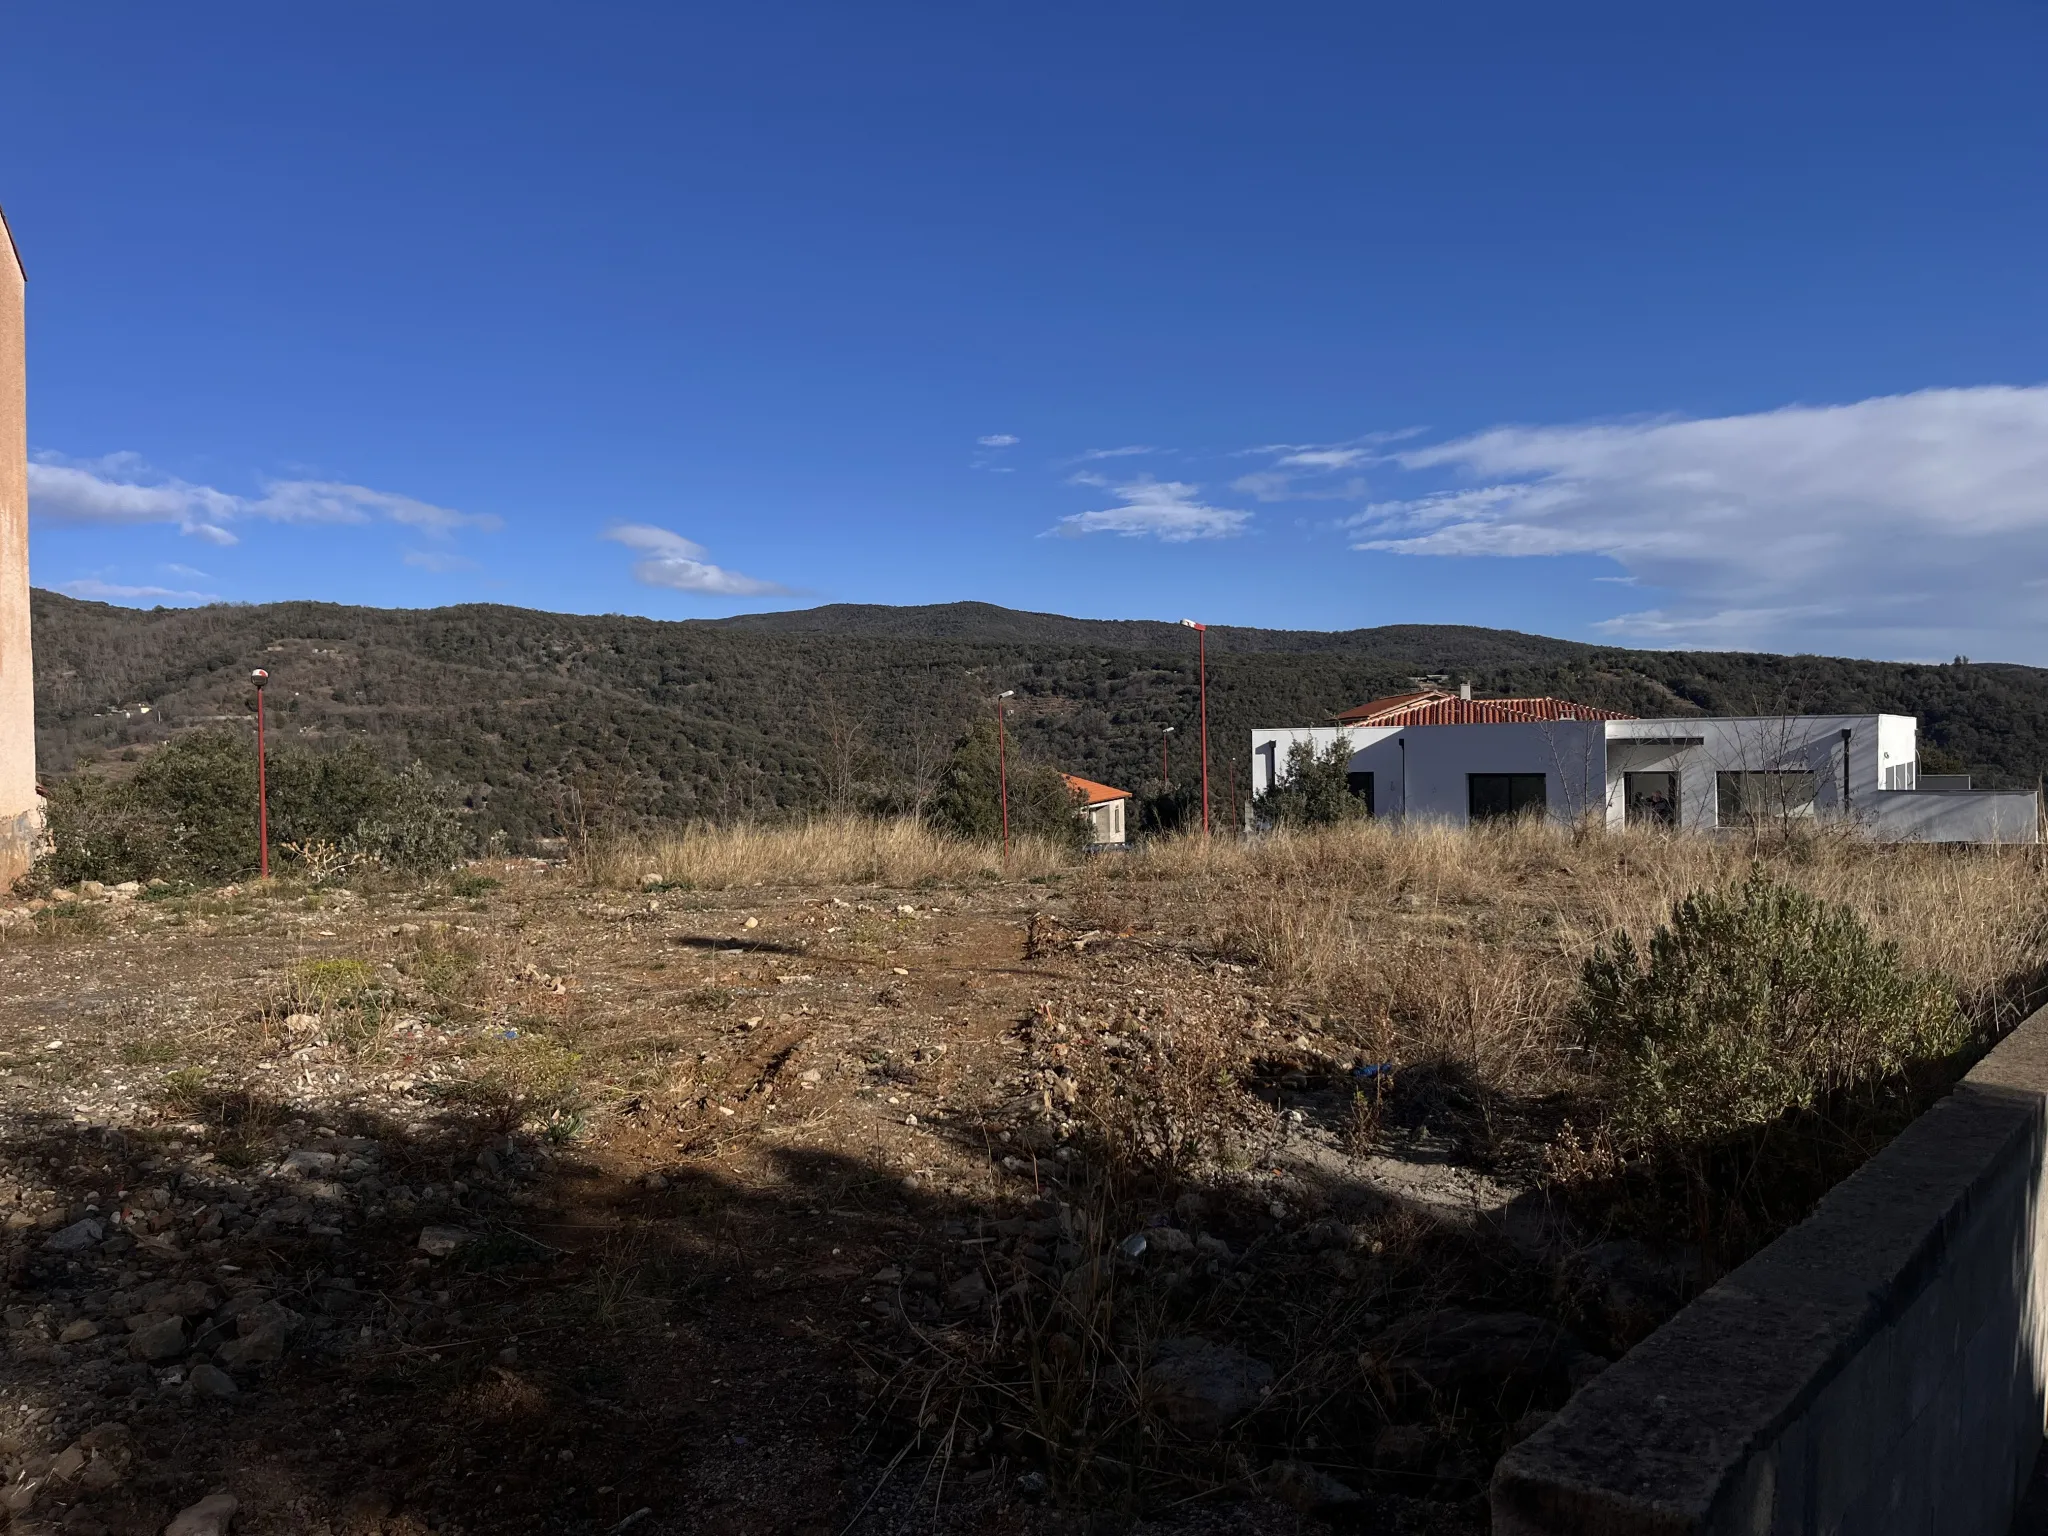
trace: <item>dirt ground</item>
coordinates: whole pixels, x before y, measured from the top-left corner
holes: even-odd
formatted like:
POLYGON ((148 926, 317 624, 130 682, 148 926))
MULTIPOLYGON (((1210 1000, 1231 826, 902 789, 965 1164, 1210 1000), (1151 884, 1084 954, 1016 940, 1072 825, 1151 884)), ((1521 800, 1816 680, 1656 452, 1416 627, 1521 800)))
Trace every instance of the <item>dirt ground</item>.
POLYGON ((7 1257, 0 1437, 13 1530, 153 1532, 208 1493, 233 1494, 236 1532, 1028 1533, 1092 1529, 1481 1531, 1490 1459, 1613 1352, 1560 1298, 1528 1186, 1545 1106, 1517 1128, 1471 1114, 1455 1082, 1409 1081, 1390 1099, 1350 1046, 1279 1009, 1250 971, 1168 931, 1121 933, 1091 924, 1072 880, 909 889, 593 892, 560 869, 507 860, 430 891, 253 890, 62 901, 0 935, 0 1197, 7 1257))

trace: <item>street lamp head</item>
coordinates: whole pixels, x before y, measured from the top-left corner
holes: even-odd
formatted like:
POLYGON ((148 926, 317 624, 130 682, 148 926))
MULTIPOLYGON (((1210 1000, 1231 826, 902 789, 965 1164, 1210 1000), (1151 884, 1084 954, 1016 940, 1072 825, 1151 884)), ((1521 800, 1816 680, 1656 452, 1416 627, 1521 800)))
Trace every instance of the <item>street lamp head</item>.
POLYGON ((1178 622, 1181 626, 1190 628, 1198 631, 1206 629, 1206 625, 1190 619, 1184 618, 1178 622))
POLYGON ((1168 724, 1162 728, 1164 734, 1171 734, 1175 732, 1177 728, 1168 724))
POLYGON ((259 668, 252 671, 251 675, 255 685, 259 690, 263 688, 269 679, 267 670, 259 668))
POLYGON ((997 696, 1002 699, 1008 699, 1015 696, 1015 689, 1007 690, 997 696))

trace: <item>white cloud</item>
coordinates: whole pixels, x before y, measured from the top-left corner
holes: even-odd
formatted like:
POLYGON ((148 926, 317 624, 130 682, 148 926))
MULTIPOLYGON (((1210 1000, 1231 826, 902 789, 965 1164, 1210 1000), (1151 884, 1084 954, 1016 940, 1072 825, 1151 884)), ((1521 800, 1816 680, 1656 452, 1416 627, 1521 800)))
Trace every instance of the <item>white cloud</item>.
MULTIPOLYGON (((1207 505, 1196 499, 1201 487, 1192 483, 1141 479, 1108 487, 1123 506, 1079 513, 1062 518, 1049 532, 1072 538, 1105 532, 1130 537, 1153 536, 1167 543, 1230 537, 1242 533, 1251 514, 1207 505)), ((1084 473, 1072 477, 1073 482, 1096 486, 1104 484, 1099 477, 1084 473)))
POLYGON ((1127 445, 1118 447, 1086 450, 1069 462, 1080 463, 1132 456, 1147 455, 1160 451, 1149 445, 1127 445))
POLYGON ((360 523, 379 517, 434 537, 445 537, 463 528, 494 532, 502 528, 502 520, 492 515, 465 513, 427 503, 414 498, 345 483, 295 480, 268 482, 263 497, 247 505, 247 514, 280 521, 360 523))
POLYGON ((216 543, 234 543, 236 538, 218 524, 236 515, 238 499, 216 490, 167 477, 148 484, 112 478, 81 466, 32 461, 28 466, 31 509, 43 520, 71 524, 128 525, 167 523, 216 543))
POLYGON ((1339 482, 1322 481, 1274 470, 1253 472, 1231 481, 1232 489, 1251 495, 1263 502, 1316 500, 1364 500, 1367 494, 1365 479, 1354 476, 1339 482))
POLYGON ((123 453, 84 462, 44 454, 29 465, 31 509, 40 520, 61 524, 111 526, 169 524, 183 533, 217 545, 235 545, 239 538, 227 524, 250 519, 292 523, 362 524, 381 520, 409 527, 431 537, 446 537, 461 529, 495 531, 503 525, 496 516, 459 512, 398 494, 340 482, 285 480, 267 481, 260 496, 247 497, 155 472, 135 455, 123 453))
POLYGON ((1396 432, 1371 434, 1345 442, 1333 444, 1272 443, 1241 451, 1243 456, 1262 456, 1271 459, 1271 467, 1242 476, 1232 482, 1232 488, 1266 502, 1310 500, 1363 500, 1367 493, 1365 481, 1354 474, 1338 481, 1335 477, 1368 465, 1388 462, 1383 445, 1414 435, 1414 428, 1396 432))
POLYGON ((443 551, 406 550, 402 556, 402 563, 407 566, 435 573, 446 573, 478 569, 477 561, 443 551))
POLYGON ((145 598, 174 603, 208 603, 222 600, 217 594, 175 589, 152 585, 130 585, 111 583, 92 578, 82 578, 60 584, 60 589, 78 598, 105 601, 131 601, 145 598))
POLYGON ((1329 471, 1350 468, 1368 461, 1371 456, 1365 449, 1357 447, 1313 447, 1301 446, 1282 454, 1275 462, 1282 467, 1329 471))
POLYGON ((612 527, 603 536, 648 556, 634 564, 633 573, 641 583, 688 592, 730 596, 785 595, 789 588, 729 571, 707 562, 705 548, 669 530, 650 525, 626 524, 612 527))
POLYGON ((2048 594, 2027 588, 2027 579, 2048 564, 2048 389, 1986 386, 1706 419, 1661 419, 1546 427, 1504 427, 1388 456, 1409 472, 1449 472, 1466 485, 1370 505, 1349 522, 1360 548, 1414 555, 1596 555, 1613 559, 1637 582, 1672 594, 1664 606, 1607 621, 1611 632, 1673 644, 1752 645, 1849 644, 1890 654, 1937 655, 1990 644, 2041 656, 2038 628, 2048 617, 2048 594))
POLYGON ((999 449, 1015 446, 1021 441, 1017 435, 1005 433, 983 435, 977 439, 978 445, 985 448, 999 449))

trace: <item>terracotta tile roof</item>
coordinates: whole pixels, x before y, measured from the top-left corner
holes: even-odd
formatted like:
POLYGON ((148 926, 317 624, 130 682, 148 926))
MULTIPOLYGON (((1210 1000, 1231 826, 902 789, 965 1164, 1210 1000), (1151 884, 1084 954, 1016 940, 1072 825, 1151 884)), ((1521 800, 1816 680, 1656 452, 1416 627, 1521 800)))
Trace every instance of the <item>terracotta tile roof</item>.
POLYGON ((1091 806, 1133 797, 1131 792, 1106 785, 1070 774, 1062 774, 1063 779, 1070 789, 1084 796, 1087 805, 1091 806))
POLYGON ((1442 690, 1427 690, 1382 698, 1337 714, 1336 721, 1343 725, 1400 727, 1441 724, 1511 723, 1574 720, 1601 720, 1637 718, 1624 713, 1550 697, 1466 699, 1442 690))

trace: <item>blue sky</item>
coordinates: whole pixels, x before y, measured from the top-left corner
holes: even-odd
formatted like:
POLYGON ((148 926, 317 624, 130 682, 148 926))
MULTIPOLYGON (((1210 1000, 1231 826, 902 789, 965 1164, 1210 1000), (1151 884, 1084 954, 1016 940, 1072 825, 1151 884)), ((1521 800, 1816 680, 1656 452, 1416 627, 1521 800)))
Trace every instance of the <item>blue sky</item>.
POLYGON ((0 60, 0 194, 29 270, 35 581, 126 602, 307 597, 408 606, 479 600, 680 618, 828 601, 987 601, 1066 613, 1317 627, 1456 621, 1628 642, 2048 661, 2048 209, 2048 6, 2037 3, 1624 6, 1092 5, 194 4, 17 7, 0 60))

